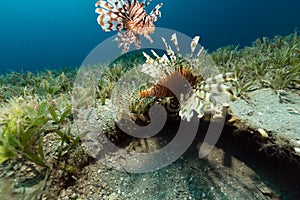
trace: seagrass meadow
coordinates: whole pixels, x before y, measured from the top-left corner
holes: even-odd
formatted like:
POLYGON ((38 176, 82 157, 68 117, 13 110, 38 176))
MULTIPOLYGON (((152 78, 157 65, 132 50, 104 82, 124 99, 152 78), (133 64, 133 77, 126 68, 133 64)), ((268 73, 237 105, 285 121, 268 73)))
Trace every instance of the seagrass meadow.
MULTIPOLYGON (((98 162, 86 152, 81 140, 87 133, 79 131, 74 122, 73 87, 78 69, 66 67, 55 70, 50 69, 35 72, 25 71, 10 72, 0 75, 0 199, 157 199, 300 199, 300 130, 297 126, 300 122, 300 37, 296 31, 289 35, 270 38, 259 38, 247 47, 229 46, 219 48, 209 54, 222 74, 232 72, 236 77, 235 81, 223 82, 237 99, 229 102, 224 129, 215 147, 205 159, 198 159, 198 150, 210 123, 217 123, 204 114, 199 118, 201 126, 191 147, 173 164, 157 171, 139 174, 132 174, 116 170, 98 162)), ((106 135, 113 143, 129 151, 147 152, 159 149, 172 140, 181 120, 169 120, 159 134, 151 138, 141 139, 130 137, 120 130, 114 122, 111 99, 113 90, 120 78, 129 70, 148 61, 141 49, 123 55, 108 66, 100 64, 94 68, 105 67, 104 74, 97 83, 94 98, 96 108, 105 120, 98 121, 105 125, 106 135)), ((139 92, 151 87, 147 85, 141 87, 128 110, 133 120, 141 126, 149 123, 148 111, 151 105, 156 101, 155 97, 138 98, 139 92)), ((153 59, 156 57, 148 52, 149 56, 153 59)))

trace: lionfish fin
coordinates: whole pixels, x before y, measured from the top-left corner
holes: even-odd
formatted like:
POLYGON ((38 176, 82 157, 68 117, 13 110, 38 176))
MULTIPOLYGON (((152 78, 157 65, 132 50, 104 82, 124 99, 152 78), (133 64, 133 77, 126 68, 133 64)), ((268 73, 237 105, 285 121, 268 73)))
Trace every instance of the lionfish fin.
POLYGON ((176 61, 176 57, 174 52, 170 46, 171 45, 168 45, 165 39, 165 38, 162 37, 163 42, 165 45, 167 54, 170 56, 171 60, 171 62, 175 62, 176 61))
POLYGON ((162 37, 162 40, 166 48, 167 53, 169 56, 174 55, 174 53, 170 46, 171 45, 168 45, 165 39, 165 38, 162 37))
POLYGON ((95 7, 101 7, 106 9, 107 10, 112 10, 113 9, 113 5, 112 7, 111 4, 109 2, 103 1, 99 0, 101 1, 97 1, 95 4, 95 7))
POLYGON ((146 8, 149 4, 150 4, 152 0, 144 0, 143 2, 146 8))
POLYGON ((97 18, 97 21, 100 26, 101 26, 104 31, 113 31, 118 30, 119 21, 118 23, 117 19, 117 16, 112 12, 110 12, 101 8, 97 8, 96 11, 99 15, 97 18))
POLYGON ((99 15, 97 19, 98 23, 102 28, 105 31, 113 31, 122 29, 121 25, 119 21, 120 18, 125 18, 122 16, 126 16, 122 13, 126 13, 125 12, 123 8, 124 3, 123 0, 119 1, 115 0, 105 1, 100 0, 94 5, 97 7, 95 11, 99 15))
POLYGON ((236 97, 233 92, 230 88, 230 87, 227 86, 220 83, 218 83, 214 84, 202 85, 200 88, 201 90, 206 91, 213 94, 221 94, 219 93, 227 94, 231 100, 236 100, 236 97))
POLYGON ((126 3, 122 0, 108 0, 106 1, 102 0, 98 0, 100 1, 96 2, 95 7, 100 7, 106 9, 107 11, 114 12, 118 12, 124 7, 122 6, 126 3))
POLYGON ((201 100, 202 100, 202 96, 198 92, 193 93, 192 96, 185 101, 181 102, 180 110, 179 112, 179 116, 184 120, 190 121, 194 115, 194 113, 198 113, 197 117, 200 118, 204 115, 205 111, 204 110, 204 105, 201 100))
POLYGON ((173 35, 172 33, 171 40, 174 44, 176 48, 178 55, 179 56, 181 57, 180 49, 179 46, 176 33, 174 33, 173 35))
POLYGON ((199 57, 202 52, 203 52, 204 48, 205 47, 201 47, 198 52, 196 56, 197 57, 199 57))
POLYGON ((154 22, 158 20, 158 17, 161 17, 161 11, 159 10, 163 5, 163 3, 159 3, 159 5, 158 3, 152 11, 151 11, 149 15, 151 16, 154 22))
POLYGON ((165 54, 161 57, 160 57, 154 52, 153 52, 156 58, 157 59, 154 59, 146 53, 144 51, 143 54, 146 59, 146 63, 144 64, 143 65, 141 70, 142 72, 147 74, 156 79, 160 79, 159 78, 171 73, 175 71, 172 68, 168 67, 169 63, 170 62, 168 58, 165 54))
POLYGON ((151 50, 151 53, 158 59, 161 57, 153 50, 151 50))
POLYGON ((197 46, 198 42, 200 38, 199 36, 195 36, 192 41, 190 45, 191 49, 191 59, 197 46))
POLYGON ((146 63, 149 64, 153 64, 154 60, 151 58, 152 57, 147 54, 148 53, 143 52, 142 53, 146 59, 146 63))
POLYGON ((219 74, 211 78, 206 79, 204 83, 207 84, 213 84, 222 83, 228 81, 235 81, 237 80, 235 74, 233 73, 225 73, 223 74, 219 74))

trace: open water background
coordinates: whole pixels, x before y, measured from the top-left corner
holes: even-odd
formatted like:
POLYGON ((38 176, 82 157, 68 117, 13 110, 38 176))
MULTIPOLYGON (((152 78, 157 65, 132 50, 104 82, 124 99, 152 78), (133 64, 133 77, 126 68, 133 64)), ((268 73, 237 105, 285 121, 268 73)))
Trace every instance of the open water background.
MULTIPOLYGON (((94 12, 96 0, 53 0, 49 1, 33 0, 20 1, 0 0, 0 72, 20 70, 40 70, 46 68, 59 68, 65 66, 79 66, 89 52, 102 41, 116 33, 104 33, 96 21, 97 16, 94 12)), ((176 0, 153 0, 147 9, 148 13, 157 4, 163 1, 162 17, 156 22, 156 26, 172 29, 186 34, 192 37, 196 35, 201 35, 201 44, 210 51, 226 45, 250 45, 257 37, 272 37, 276 35, 287 35, 300 27, 300 0, 294 0, 190 0, 180 1, 176 0)))

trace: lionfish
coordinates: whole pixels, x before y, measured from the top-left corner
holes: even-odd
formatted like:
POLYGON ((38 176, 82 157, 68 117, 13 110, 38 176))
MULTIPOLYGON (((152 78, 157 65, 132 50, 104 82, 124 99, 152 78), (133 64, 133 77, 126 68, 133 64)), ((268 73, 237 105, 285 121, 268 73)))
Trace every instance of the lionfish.
MULTIPOLYGON (((159 56, 153 51, 152 52, 154 58, 145 53, 146 61, 142 68, 142 72, 143 72, 159 79, 151 87, 139 92, 139 97, 141 98, 154 97, 165 106, 171 115, 178 115, 183 119, 190 121, 195 111, 200 119, 209 109, 212 113, 219 114, 222 108, 217 107, 217 103, 214 97, 215 94, 228 94, 232 101, 236 98, 230 88, 222 83, 229 81, 237 81, 234 73, 219 74, 210 78, 204 79, 200 76, 200 72, 199 68, 201 64, 199 55, 204 54, 203 47, 200 49, 195 58, 193 58, 193 55, 200 37, 198 36, 194 37, 191 43, 191 53, 189 58, 187 59, 181 55, 176 34, 173 34, 171 40, 174 44, 177 50, 177 54, 173 51, 164 38, 162 38, 166 48, 167 55, 159 56), (180 100, 167 86, 172 86, 172 88, 176 88, 176 84, 182 83, 180 79, 184 79, 191 85, 191 90, 183 91, 180 100)), ((184 86, 178 86, 177 84, 177 89, 184 86)))
POLYGON ((118 31, 115 41, 117 41, 119 48, 123 47, 122 53, 124 53, 128 51, 131 44, 134 43, 138 50, 141 46, 141 40, 140 35, 142 35, 152 43, 153 41, 149 35, 154 32, 155 28, 154 24, 161 15, 160 9, 163 4, 161 3, 155 6, 155 8, 147 15, 145 8, 149 5, 152 0, 145 0, 140 3, 136 0, 127 0, 127 2, 124 0, 100 0, 94 5, 97 7, 95 11, 99 15, 97 19, 98 23, 104 31, 118 31))

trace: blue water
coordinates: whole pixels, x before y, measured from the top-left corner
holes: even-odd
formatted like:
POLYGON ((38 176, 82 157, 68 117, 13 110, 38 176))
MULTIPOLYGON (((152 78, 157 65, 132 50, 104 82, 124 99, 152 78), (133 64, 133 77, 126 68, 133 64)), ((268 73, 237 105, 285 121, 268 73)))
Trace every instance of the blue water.
MULTIPOLYGON (((33 0, 22 1, 0 0, 0 72, 15 70, 37 70, 47 68, 56 68, 66 66, 79 66, 89 52, 102 41, 115 33, 104 33, 96 21, 97 16, 94 12, 94 6, 95 0, 53 0, 49 1, 33 0)), ((158 3, 163 2, 162 17, 156 22, 156 26, 177 30, 190 36, 200 35, 202 45, 210 51, 225 45, 250 45, 252 41, 259 37, 290 34, 296 29, 300 27, 300 0, 198 0, 187 0, 183 1, 173 0, 153 0, 149 7, 149 11, 158 3)))

